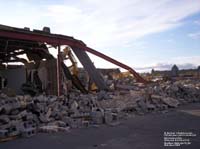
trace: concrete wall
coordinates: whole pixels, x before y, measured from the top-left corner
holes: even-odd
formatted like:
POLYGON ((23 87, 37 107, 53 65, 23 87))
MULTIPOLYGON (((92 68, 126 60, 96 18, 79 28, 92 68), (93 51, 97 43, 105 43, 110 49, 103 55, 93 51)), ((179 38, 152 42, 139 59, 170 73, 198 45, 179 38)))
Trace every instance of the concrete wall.
POLYGON ((56 59, 51 59, 53 60, 43 61, 41 62, 38 69, 38 74, 40 79, 42 83, 42 87, 45 92, 49 95, 57 95, 57 63, 56 59))
POLYGON ((1 76, 7 79, 7 85, 6 87, 13 89, 17 92, 15 93, 18 94, 22 93, 21 89, 21 85, 26 82, 26 72, 25 68, 21 67, 23 68, 16 68, 6 69, 0 70, 0 76, 1 76))

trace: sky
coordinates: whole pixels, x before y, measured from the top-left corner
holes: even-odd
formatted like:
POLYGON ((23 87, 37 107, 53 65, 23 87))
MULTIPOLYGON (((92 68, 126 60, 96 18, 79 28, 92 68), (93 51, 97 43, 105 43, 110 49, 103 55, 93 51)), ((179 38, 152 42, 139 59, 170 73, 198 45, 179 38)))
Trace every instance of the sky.
MULTIPOLYGON (((51 33, 64 34, 82 40, 88 46, 130 66, 140 72, 150 70, 153 68, 157 70, 171 69, 172 65, 177 64, 181 70, 182 69, 195 68, 200 65, 200 0, 116 0, 36 0, 18 0, 12 1, 4 0, 0 0, 1 3, 0 8, 0 24, 18 27, 28 27, 31 29, 41 29, 45 26, 51 27, 51 33)), ((113 68, 118 66, 116 66, 93 55, 89 54, 96 67, 107 68, 113 68)))

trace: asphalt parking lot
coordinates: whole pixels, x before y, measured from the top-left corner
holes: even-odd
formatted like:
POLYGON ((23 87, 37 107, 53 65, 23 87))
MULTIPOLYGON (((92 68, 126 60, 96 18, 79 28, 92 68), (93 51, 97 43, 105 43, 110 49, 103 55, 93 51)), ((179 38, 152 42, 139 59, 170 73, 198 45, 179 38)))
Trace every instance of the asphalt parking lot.
POLYGON ((160 149, 164 148, 195 149, 200 149, 200 103, 195 103, 187 105, 171 110, 167 113, 163 113, 149 114, 141 116, 137 116, 129 118, 123 121, 119 125, 115 126, 107 126, 103 125, 97 128, 90 128, 71 130, 67 133, 62 132, 49 134, 37 134, 36 136, 29 138, 21 138, 14 140, 8 142, 0 143, 0 149, 64 149, 126 149, 160 149), (187 137, 190 141, 191 145, 183 145, 179 147, 164 147, 164 132, 184 132, 188 133, 191 132, 197 136, 191 137, 187 137))

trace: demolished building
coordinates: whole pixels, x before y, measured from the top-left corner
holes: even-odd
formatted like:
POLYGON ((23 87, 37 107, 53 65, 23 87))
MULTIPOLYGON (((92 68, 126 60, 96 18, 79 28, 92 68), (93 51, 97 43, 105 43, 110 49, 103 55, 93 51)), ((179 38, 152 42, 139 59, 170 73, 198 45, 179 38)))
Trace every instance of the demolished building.
MULTIPOLYGON (((66 89, 68 85, 67 80, 71 80, 73 85, 77 88, 82 92, 86 93, 87 91, 80 81, 76 74, 73 74, 76 68, 76 63, 70 51, 73 51, 89 75, 90 79, 95 83, 99 90, 106 90, 107 87, 102 77, 93 64, 90 59, 86 52, 86 51, 91 53, 102 58, 123 68, 131 72, 135 77, 139 81, 145 83, 146 81, 137 73, 130 67, 123 64, 105 55, 86 46, 86 44, 79 40, 75 39, 72 37, 50 33, 50 28, 44 26, 43 30, 35 30, 31 31, 27 27, 23 29, 0 25, 0 42, 1 54, 0 56, 1 62, 5 67, 2 72, 8 69, 7 64, 11 62, 21 62, 26 70, 26 81, 21 88, 26 92, 32 92, 33 95, 39 92, 44 92, 48 94, 56 95, 60 95, 64 93, 64 88, 66 89), (54 48, 58 54, 56 59, 49 52, 48 48, 54 48), (73 70, 66 66, 64 62, 65 59, 69 59, 72 64, 73 70), (27 59, 18 57, 23 54, 27 55, 27 59), (64 49, 61 48, 65 45, 64 49)), ((10 82, 5 76, 2 79, 5 79, 10 82)), ((8 86, 12 88, 14 86, 8 86)), ((20 75, 16 75, 19 77, 20 75)))
POLYGON ((83 42, 67 36, 59 35, 50 33, 50 29, 44 28, 42 31, 38 30, 31 31, 28 28, 22 29, 5 26, 0 26, 0 46, 1 50, 0 57, 1 62, 0 73, 1 78, 0 111, 0 142, 8 140, 7 138, 20 136, 29 137, 34 135, 38 132, 50 132, 63 131, 68 132, 72 128, 83 128, 91 126, 97 126, 101 124, 116 125, 118 121, 132 114, 142 115, 151 112, 165 112, 169 109, 183 104, 200 101, 200 81, 191 80, 173 82, 169 81, 162 83, 149 84, 143 85, 148 82, 144 79, 130 67, 123 64, 109 57, 86 46, 83 42), (129 71, 135 78, 131 77, 123 77, 117 76, 119 69, 101 70, 96 69, 86 52, 92 53, 129 71), (81 79, 77 74, 79 70, 77 67, 77 63, 73 55, 72 50, 84 67, 90 78, 96 85, 99 91, 95 93, 89 91, 84 82, 86 78, 81 79), (54 48, 58 54, 56 59, 48 52, 49 48, 54 48), (115 76, 106 82, 104 76, 115 76), (71 62, 71 66, 67 66, 63 61, 68 60, 71 62), (24 65, 13 65, 12 62, 20 62, 24 65), (27 58, 18 57, 22 54, 26 54, 27 58), (19 95, 20 92, 19 88, 23 89, 23 94, 19 95), (143 83, 144 84, 136 84, 136 80, 143 83))
POLYGON ((104 93, 109 89, 102 75, 103 75, 105 70, 97 70, 92 62, 86 52, 89 52, 119 66, 129 71, 135 78, 138 82, 147 83, 144 79, 130 67, 119 62, 93 49, 88 47, 81 41, 68 36, 60 35, 51 33, 49 27, 44 27, 43 30, 36 30, 30 31, 30 29, 26 27, 24 29, 0 25, 0 88, 0 141, 1 141, 10 137, 23 136, 29 137, 33 135, 38 131, 42 131, 46 132, 58 130, 67 130, 68 127, 73 128, 81 127, 89 124, 98 124, 111 121, 115 117, 110 110, 104 110, 97 104, 97 95, 91 94, 78 75, 77 61, 74 57, 74 53, 88 74, 90 82, 94 84, 98 91, 104 91, 99 93, 98 98, 109 97, 104 93), (54 49, 57 55, 56 59, 49 51, 50 48, 54 49), (69 61, 71 65, 67 67, 65 61, 69 61))

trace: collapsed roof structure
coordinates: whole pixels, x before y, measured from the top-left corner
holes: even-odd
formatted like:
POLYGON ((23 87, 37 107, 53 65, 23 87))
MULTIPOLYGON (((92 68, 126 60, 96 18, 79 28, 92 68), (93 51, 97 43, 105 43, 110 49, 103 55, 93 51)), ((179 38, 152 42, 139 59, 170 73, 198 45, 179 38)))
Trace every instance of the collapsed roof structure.
MULTIPOLYGON (((61 46, 65 46, 70 47, 77 57, 89 75, 92 81, 95 83, 99 90, 106 90, 107 87, 102 77, 93 64, 86 52, 91 53, 118 66, 127 70, 134 76, 136 80, 143 83, 148 83, 136 72, 130 67, 99 52, 89 47, 83 42, 68 36, 50 33, 50 28, 44 26, 43 30, 34 30, 32 31, 28 28, 18 28, 0 25, 0 60, 1 64, 11 62, 22 62, 26 66, 27 72, 26 77, 33 81, 35 77, 36 86, 41 84, 47 87, 48 85, 48 90, 45 90, 47 93, 61 95, 63 92, 63 87, 62 82, 63 80, 62 75, 62 71, 68 79, 72 80, 73 85, 80 90, 85 93, 87 93, 87 91, 81 83, 81 82, 77 76, 72 74, 69 69, 64 63, 63 60, 64 60, 62 51, 61 50, 61 46), (49 46, 53 47, 57 50, 58 54, 56 59, 50 54, 48 50, 49 46), (26 54, 28 60, 23 58, 19 58, 18 55, 23 55, 21 54, 26 54), (42 75, 45 79, 37 81, 38 73, 39 73, 41 79, 42 75), (31 70, 36 68, 42 70, 41 72, 36 71, 32 72, 31 70), (45 66, 46 70, 44 71, 42 66, 45 66), (46 76, 44 77, 44 73, 46 76)), ((42 87, 41 90, 45 88, 46 87, 42 87)), ((66 54, 63 55, 66 56, 66 54)))

